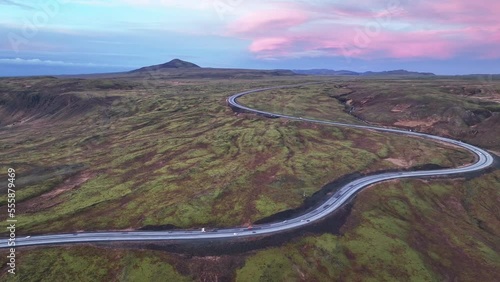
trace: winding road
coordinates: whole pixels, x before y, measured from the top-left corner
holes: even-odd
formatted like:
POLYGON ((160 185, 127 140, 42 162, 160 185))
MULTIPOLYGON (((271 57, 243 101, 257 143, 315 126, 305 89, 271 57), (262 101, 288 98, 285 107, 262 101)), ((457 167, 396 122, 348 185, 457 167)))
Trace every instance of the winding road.
MULTIPOLYGON (((272 117, 276 117, 299 121, 328 125, 372 130, 382 132, 394 133, 403 135, 429 139, 450 144, 461 147, 472 153, 476 156, 476 163, 458 168, 435 170, 384 173, 363 177, 346 184, 330 197, 326 202, 304 214, 288 220, 266 224, 256 225, 250 228, 241 227, 213 230, 142 231, 120 232, 88 232, 46 235, 27 237, 19 237, 15 239, 15 247, 55 244, 64 244, 98 242, 135 241, 145 242, 150 241, 181 241, 215 239, 253 237, 295 229, 311 224, 326 217, 338 209, 361 190, 373 184, 389 180, 403 178, 416 178, 438 176, 451 176, 483 170, 491 166, 494 162, 494 157, 486 151, 475 146, 447 138, 421 133, 402 130, 364 125, 357 125, 303 118, 257 110, 239 104, 237 99, 248 94, 282 88, 300 87, 307 84, 291 85, 262 88, 238 93, 228 98, 228 104, 233 108, 248 112, 272 117)), ((0 248, 14 247, 8 245, 8 239, 2 238, 0 242, 0 248)))

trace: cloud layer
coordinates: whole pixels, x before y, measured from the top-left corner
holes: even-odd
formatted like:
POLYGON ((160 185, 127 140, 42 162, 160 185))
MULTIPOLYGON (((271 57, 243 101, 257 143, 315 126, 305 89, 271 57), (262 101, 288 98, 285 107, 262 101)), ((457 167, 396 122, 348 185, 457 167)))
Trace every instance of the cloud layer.
POLYGON ((439 71, 443 73, 468 72, 500 72, 500 21, 497 14, 500 9, 500 0, 467 1, 463 0, 358 0, 354 2, 335 0, 49 0, 0 0, 0 7, 5 14, 0 23, 0 58, 8 58, 0 61, 4 65, 36 65, 96 67, 123 64, 136 67, 168 61, 174 57, 189 59, 196 58, 196 63, 207 66, 269 68, 347 68, 361 71, 368 69, 415 68, 425 71, 439 71), (116 58, 102 54, 119 54, 122 61, 117 62, 116 58), (82 61, 89 64, 70 65, 82 61))
POLYGON ((5 58, 0 60, 0 64, 15 65, 30 65, 53 66, 70 66, 93 67, 122 67, 118 66, 103 64, 87 63, 78 63, 62 61, 44 60, 36 58, 32 59, 12 58, 5 58))
POLYGON ((352 4, 317 1, 308 2, 296 1, 281 2, 261 9, 257 7, 253 10, 244 13, 228 25, 227 30, 231 36, 237 36, 252 41, 248 50, 260 58, 273 58, 314 56, 339 56, 368 59, 382 58, 411 59, 425 58, 446 59, 464 55, 486 58, 500 58, 500 21, 497 13, 500 9, 500 2, 496 0, 470 1, 464 0, 451 0, 438 2, 429 0, 413 1, 362 1, 352 4))

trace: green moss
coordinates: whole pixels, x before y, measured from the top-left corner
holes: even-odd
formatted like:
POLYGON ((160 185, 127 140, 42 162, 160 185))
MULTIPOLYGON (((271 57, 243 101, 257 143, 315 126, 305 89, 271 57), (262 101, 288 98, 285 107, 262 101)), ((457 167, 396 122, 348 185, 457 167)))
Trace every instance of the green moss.
POLYGON ((152 281, 193 281, 179 274, 175 270, 171 265, 165 264, 165 262, 151 257, 139 258, 130 256, 124 260, 128 261, 123 269, 121 274, 120 281, 145 281, 143 282, 152 281))
MULTIPOLYGON (((456 151, 450 151, 424 140, 416 140, 366 131, 315 125, 299 121, 289 121, 242 114, 236 116, 222 101, 235 91, 291 82, 284 80, 238 81, 190 81, 185 85, 172 85, 166 81, 157 81, 157 88, 146 93, 128 82, 113 81, 115 87, 100 90, 98 81, 80 81, 88 88, 76 89, 70 93, 82 99, 105 98, 112 102, 112 107, 99 101, 82 114, 74 113, 68 120, 56 120, 39 130, 35 128, 10 135, 2 142, 16 145, 0 151, 0 159, 12 160, 15 165, 28 164, 42 168, 79 163, 85 166, 79 171, 92 177, 82 184, 47 198, 46 208, 36 209, 30 214, 18 214, 27 220, 22 225, 24 231, 53 232, 126 228, 139 228, 147 224, 172 224, 185 227, 197 227, 201 225, 228 226, 246 224, 278 211, 295 208, 304 202, 303 194, 311 195, 326 184, 344 175, 358 171, 364 172, 396 167, 382 158, 399 157, 415 165, 428 163, 433 157, 448 165, 462 162, 466 156, 456 151)), ((322 85, 258 93, 247 98, 257 107, 276 107, 299 115, 325 118, 349 122, 358 122, 343 111, 343 106, 329 96, 349 92, 329 82, 322 85)), ((19 192, 20 201, 30 199, 41 201, 37 196, 49 192, 69 179, 69 175, 63 175, 54 182, 48 178, 23 187, 19 192)), ((44 89, 59 85, 62 81, 43 82, 44 89)), ((102 81, 103 85, 109 85, 110 81, 102 81)), ((23 175, 24 180, 33 175, 23 175)))
POLYGON ((247 260, 245 266, 241 269, 237 271, 236 281, 242 282, 259 281, 299 281, 298 276, 294 269, 293 265, 287 257, 288 254, 279 253, 272 250, 260 252, 247 260))
POLYGON ((287 206, 286 204, 277 202, 263 195, 262 194, 256 202, 256 208, 258 212, 260 217, 266 217, 279 212, 286 210, 287 206))
POLYGON ((0 274, 0 280, 5 281, 83 281, 187 281, 193 281, 188 277, 180 275, 172 266, 165 261, 166 257, 160 253, 139 251, 127 251, 104 249, 92 247, 73 247, 69 248, 54 248, 34 249, 29 252, 19 251, 17 265, 18 265, 17 272, 15 276, 4 273, 0 274))

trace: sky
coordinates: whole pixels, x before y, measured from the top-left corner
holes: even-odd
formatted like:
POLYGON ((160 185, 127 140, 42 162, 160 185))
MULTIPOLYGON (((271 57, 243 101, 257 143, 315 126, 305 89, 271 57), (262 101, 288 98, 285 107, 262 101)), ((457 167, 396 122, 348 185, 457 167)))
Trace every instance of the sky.
POLYGON ((500 73, 500 0, 446 0, 442 1, 422 0, 359 0, 355 1, 317 0, 125 0, 0 0, 0 76, 96 73, 126 71, 149 65, 159 64, 178 58, 206 67, 269 69, 305 69, 324 68, 337 70, 376 71, 403 69, 441 74, 471 74, 500 73))

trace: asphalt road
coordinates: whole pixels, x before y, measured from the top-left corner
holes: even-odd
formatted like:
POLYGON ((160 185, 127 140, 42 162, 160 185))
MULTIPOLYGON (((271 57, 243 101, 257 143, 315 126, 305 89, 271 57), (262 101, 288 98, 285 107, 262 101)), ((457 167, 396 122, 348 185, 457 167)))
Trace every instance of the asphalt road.
MULTIPOLYGON (((63 244, 99 242, 134 241, 144 242, 149 241, 177 241, 252 237, 275 233, 298 228, 312 223, 326 217, 335 211, 361 190, 372 184, 393 179, 404 178, 417 178, 435 176, 450 176, 483 170, 492 165, 494 160, 493 155, 478 147, 455 140, 427 134, 402 130, 364 125, 355 125, 296 117, 252 109, 239 104, 236 99, 248 94, 281 88, 299 87, 306 84, 293 85, 263 88, 242 92, 229 97, 227 101, 231 107, 266 116, 327 125, 373 130, 423 138, 451 144, 461 147, 476 155, 476 163, 464 167, 448 169, 407 172, 396 172, 384 173, 363 177, 353 181, 343 186, 323 204, 303 215, 284 221, 260 225, 256 225, 251 228, 238 227, 225 229, 187 230, 165 231, 103 232, 90 232, 59 234, 27 237, 16 237, 15 242, 15 247, 55 244, 63 244)), ((0 248, 13 247, 8 245, 8 239, 0 239, 0 248)))

